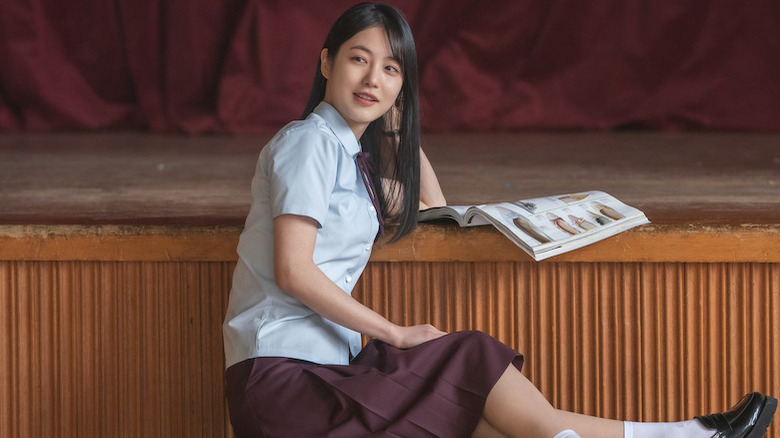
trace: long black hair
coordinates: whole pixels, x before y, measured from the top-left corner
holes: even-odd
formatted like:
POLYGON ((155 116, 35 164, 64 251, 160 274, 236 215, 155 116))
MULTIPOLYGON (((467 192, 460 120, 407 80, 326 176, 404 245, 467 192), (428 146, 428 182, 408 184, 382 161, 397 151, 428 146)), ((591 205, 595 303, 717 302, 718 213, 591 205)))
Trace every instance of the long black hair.
MULTIPOLYGON (((383 216, 387 218, 391 203, 398 212, 389 218, 399 223, 391 241, 396 241, 415 229, 418 220, 420 185, 420 121, 417 58, 415 43, 408 23, 402 13, 393 6, 381 3, 375 4, 361 3, 350 8, 337 19, 326 38, 323 49, 328 49, 327 58, 334 60, 342 44, 364 29, 381 26, 386 32, 393 56, 399 61, 403 77, 403 84, 395 107, 401 117, 396 127, 388 117, 382 117, 370 123, 360 140, 364 152, 368 152, 377 171, 371 176, 375 187, 381 188, 381 176, 397 182, 392 193, 391 199, 386 199, 383 190, 377 190, 383 216)), ((306 118, 324 98, 327 80, 322 74, 321 60, 317 67, 310 96, 302 117, 306 118)))

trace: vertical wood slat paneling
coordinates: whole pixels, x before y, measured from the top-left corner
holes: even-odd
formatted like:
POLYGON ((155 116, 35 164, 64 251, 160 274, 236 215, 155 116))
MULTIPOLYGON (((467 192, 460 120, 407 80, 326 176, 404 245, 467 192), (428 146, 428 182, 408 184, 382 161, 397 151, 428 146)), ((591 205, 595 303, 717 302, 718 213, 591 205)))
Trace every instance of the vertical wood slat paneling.
MULTIPOLYGON (((399 324, 432 323, 447 331, 471 329, 485 330, 526 355, 525 372, 555 406, 588 414, 641 421, 673 421, 727 408, 744 393, 754 390, 780 395, 780 265, 771 264, 561 263, 413 263, 400 267, 398 263, 372 263, 355 295, 399 324)), ((768 436, 780 437, 779 427, 774 427, 768 436)))
MULTIPOLYGON (((430 322, 446 330, 481 329, 526 354, 525 372, 556 406, 589 414, 637 420, 675 420, 725 408, 749 389, 780 395, 780 265, 774 264, 558 263, 486 262, 474 263, 371 262, 355 295, 394 321, 406 324, 430 322)), ((210 437, 231 435, 222 392, 222 354, 221 327, 233 262, 0 262, 0 425, 0 436, 19 437, 79 436, 210 437)), ((769 437, 780 438, 777 426, 772 428, 769 437)))
POLYGON ((206 437, 231 436, 222 389, 223 363, 221 328, 233 263, 71 262, 0 262, 0 379, 0 437, 74 437, 81 436, 206 437))

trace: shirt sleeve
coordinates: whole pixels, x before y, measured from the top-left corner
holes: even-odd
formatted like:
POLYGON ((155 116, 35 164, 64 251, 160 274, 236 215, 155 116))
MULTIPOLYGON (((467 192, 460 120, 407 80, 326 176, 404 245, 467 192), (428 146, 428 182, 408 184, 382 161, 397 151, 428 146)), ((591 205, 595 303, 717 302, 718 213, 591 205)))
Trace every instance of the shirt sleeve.
POLYGON ((313 218, 321 228, 328 213, 330 199, 336 184, 341 146, 336 139, 317 129, 307 129, 300 127, 284 133, 272 147, 268 177, 269 176, 273 217, 285 214, 301 215, 313 218))

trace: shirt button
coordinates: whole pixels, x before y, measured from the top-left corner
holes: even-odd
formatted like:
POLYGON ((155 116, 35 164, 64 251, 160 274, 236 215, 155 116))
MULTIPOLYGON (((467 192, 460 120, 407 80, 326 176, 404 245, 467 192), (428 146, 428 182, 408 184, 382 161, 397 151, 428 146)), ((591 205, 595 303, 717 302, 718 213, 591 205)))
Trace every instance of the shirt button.
POLYGON ((345 279, 346 282, 349 283, 352 281, 352 277, 349 275, 347 275, 345 279))
POLYGON ((369 211, 373 213, 375 212, 375 208, 372 204, 370 207, 369 205, 369 211))
POLYGON ((371 246, 370 244, 366 244, 364 247, 365 252, 366 251, 370 251, 371 250, 371 246))

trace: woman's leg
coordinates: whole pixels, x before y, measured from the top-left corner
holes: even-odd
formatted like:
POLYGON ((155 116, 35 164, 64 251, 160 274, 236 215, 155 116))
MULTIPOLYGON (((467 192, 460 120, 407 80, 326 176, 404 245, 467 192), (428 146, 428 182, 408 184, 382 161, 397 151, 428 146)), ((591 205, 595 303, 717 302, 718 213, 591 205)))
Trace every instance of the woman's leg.
POLYGON ((624 422, 620 421, 600 418, 561 410, 556 410, 560 417, 575 431, 584 438, 607 437, 624 437, 624 422))
POLYGON ((777 404, 777 399, 756 393, 749 394, 729 411, 686 421, 672 422, 634 423, 605 419, 554 409, 534 385, 510 364, 488 395, 483 416, 489 424, 481 426, 485 437, 501 436, 486 434, 492 430, 509 437, 542 438, 578 436, 584 438, 623 438, 625 433, 625 438, 707 438, 716 435, 720 436, 763 437, 773 417, 777 404))
POLYGON ((569 413, 555 409, 550 404, 532 383, 514 367, 510 365, 489 394, 486 401, 484 417, 493 428, 509 437, 538 438, 550 438, 564 430, 570 429, 575 431, 584 438, 623 438, 623 422, 569 413))
POLYGON ((472 435, 472 438, 509 438, 504 434, 495 429, 483 416, 472 435))

